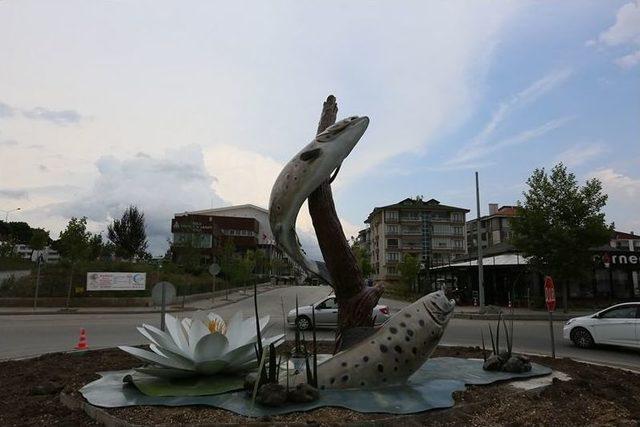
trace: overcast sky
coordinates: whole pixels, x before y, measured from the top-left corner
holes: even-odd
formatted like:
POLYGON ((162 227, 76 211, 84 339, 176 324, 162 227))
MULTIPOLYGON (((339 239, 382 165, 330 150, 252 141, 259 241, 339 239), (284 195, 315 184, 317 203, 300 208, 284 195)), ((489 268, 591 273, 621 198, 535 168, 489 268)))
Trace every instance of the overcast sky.
MULTIPOLYGON (((563 161, 582 180, 598 176, 609 195, 606 216, 620 231, 640 231, 640 2, 568 0, 560 2, 494 1, 354 1, 344 2, 318 1, 0 0, 0 210, 23 208, 9 217, 51 230, 55 238, 71 216, 88 216, 91 231, 100 232, 131 203, 145 210, 153 253, 165 252, 172 213, 247 202, 266 207, 272 183, 284 164, 313 137, 322 103, 329 93, 337 96, 341 116, 366 115, 372 119, 367 132, 343 166, 333 186, 336 205, 348 236, 356 233, 372 208, 418 195, 465 208, 474 208, 474 170, 480 173, 483 212, 489 202, 511 205, 522 198, 526 178, 537 168, 563 161)), ((310 254, 315 254, 309 217, 305 211, 297 225, 310 254)))

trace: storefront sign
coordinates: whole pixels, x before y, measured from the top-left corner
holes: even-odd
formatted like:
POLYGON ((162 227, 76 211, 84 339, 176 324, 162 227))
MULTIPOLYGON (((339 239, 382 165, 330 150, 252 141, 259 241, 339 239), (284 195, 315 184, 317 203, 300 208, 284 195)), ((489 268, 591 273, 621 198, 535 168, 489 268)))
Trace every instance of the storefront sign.
POLYGON ((87 272, 87 291, 96 291, 127 290, 145 290, 146 284, 146 273, 130 272, 87 272))
POLYGON ((603 252, 603 253, 594 255, 593 259, 596 266, 602 268, 621 268, 640 269, 640 252, 622 251, 616 251, 614 252, 603 252))

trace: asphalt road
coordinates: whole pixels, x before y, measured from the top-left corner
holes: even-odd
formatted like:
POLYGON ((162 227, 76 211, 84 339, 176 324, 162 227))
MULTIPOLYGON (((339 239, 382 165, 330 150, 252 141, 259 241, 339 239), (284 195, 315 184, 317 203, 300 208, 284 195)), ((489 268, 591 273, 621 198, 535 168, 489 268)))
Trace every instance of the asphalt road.
MULTIPOLYGON (((113 347, 119 345, 133 345, 146 343, 135 327, 144 322, 159 326, 161 315, 154 313, 140 314, 114 314, 94 315, 88 314, 0 316, 0 359, 28 357, 50 352, 71 350, 77 341, 79 329, 83 327, 87 330, 88 343, 91 348, 113 347)), ((330 287, 290 287, 277 289, 260 294, 259 298, 261 315, 270 315, 271 319, 266 336, 286 332, 289 337, 293 337, 293 330, 283 327, 283 305, 285 313, 295 307, 296 295, 300 305, 309 304, 329 294, 330 287)), ((554 322, 557 356, 640 370, 640 351, 603 347, 587 350, 577 348, 562 339, 562 322, 554 322)), ((514 350, 528 353, 551 354, 548 321, 514 321, 514 350)), ((486 321, 463 319, 451 319, 441 343, 445 345, 481 346, 480 328, 485 327, 485 338, 488 334, 486 321)), ((253 314, 253 299, 249 298, 215 309, 225 318, 229 318, 239 310, 247 317, 253 314)), ((380 301, 389 305, 393 314, 404 303, 384 300, 380 301)), ((318 333, 318 339, 332 339, 334 331, 326 330, 318 333)))

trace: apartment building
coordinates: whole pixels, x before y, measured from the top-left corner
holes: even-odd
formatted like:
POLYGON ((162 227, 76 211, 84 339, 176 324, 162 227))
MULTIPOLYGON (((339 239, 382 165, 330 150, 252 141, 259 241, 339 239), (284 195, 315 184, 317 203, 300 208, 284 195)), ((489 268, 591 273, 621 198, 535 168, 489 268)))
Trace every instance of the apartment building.
POLYGON ((374 208, 365 222, 369 225, 369 231, 362 234, 367 241, 371 256, 371 261, 375 274, 374 280, 390 281, 399 279, 398 266, 404 255, 410 254, 421 260, 425 268, 446 264, 456 257, 466 254, 465 216, 469 209, 444 205, 435 199, 424 201, 421 197, 404 199, 396 204, 374 208))
MULTIPOLYGON (((516 206, 506 206, 498 207, 498 204, 489 203, 489 214, 480 218, 482 248, 487 249, 502 243, 504 244, 508 243, 511 237, 511 226, 510 221, 516 214, 516 206)), ((466 221, 467 245, 467 252, 471 254, 477 252, 478 245, 477 240, 477 230, 478 218, 466 221)))
POLYGON ((209 263, 220 253, 225 241, 229 240, 233 241, 237 251, 243 253, 249 250, 260 250, 265 253, 268 259, 277 258, 283 258, 282 252, 277 249, 269 224, 269 213, 266 209, 250 204, 194 211, 175 214, 172 220, 172 228, 173 238, 177 245, 177 250, 174 259, 179 257, 179 247, 181 242, 195 242, 200 249, 203 263, 209 263))

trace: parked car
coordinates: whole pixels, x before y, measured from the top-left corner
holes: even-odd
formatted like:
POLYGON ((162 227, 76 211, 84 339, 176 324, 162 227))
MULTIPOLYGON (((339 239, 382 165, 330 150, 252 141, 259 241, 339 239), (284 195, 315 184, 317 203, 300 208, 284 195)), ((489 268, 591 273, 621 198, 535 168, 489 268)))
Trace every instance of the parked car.
MULTIPOLYGON (((307 330, 311 328, 312 324, 312 307, 315 307, 316 328, 329 328, 336 327, 338 323, 338 306, 334 295, 330 295, 315 303, 310 305, 298 307, 298 313, 296 317, 296 310, 292 309, 288 314, 287 321, 290 326, 294 326, 301 330, 307 330)), ((375 325, 381 325, 390 317, 389 306, 382 305, 378 305, 372 310, 372 315, 375 319, 375 325)))
POLYGON ((629 347, 640 348, 640 301, 615 305, 591 315, 573 318, 567 321, 563 330, 563 335, 566 340, 570 340, 578 347, 587 348, 597 344, 605 344, 629 347))

